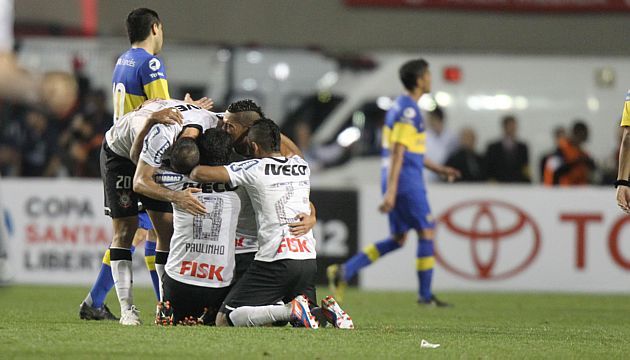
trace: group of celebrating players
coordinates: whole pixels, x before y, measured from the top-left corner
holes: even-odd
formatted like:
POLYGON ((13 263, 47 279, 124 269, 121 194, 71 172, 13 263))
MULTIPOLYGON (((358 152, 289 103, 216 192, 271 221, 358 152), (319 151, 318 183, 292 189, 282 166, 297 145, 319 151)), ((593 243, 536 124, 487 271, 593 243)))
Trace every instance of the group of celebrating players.
MULTIPOLYGON (((155 55, 161 51, 163 41, 162 24, 156 12, 142 7, 132 11, 126 20, 131 48, 118 59, 113 75, 114 125, 106 134, 101 153, 101 170, 105 191, 106 212, 112 217, 114 235, 96 282, 79 309, 82 319, 116 319, 104 303, 107 292, 115 286, 121 309, 120 324, 139 325, 140 320, 132 295, 132 252, 137 241, 147 238, 145 257, 159 302, 155 323, 160 324, 208 324, 242 326, 256 326, 288 323, 313 329, 328 323, 337 328, 354 329, 353 321, 340 307, 335 298, 328 296, 317 306, 314 279, 316 271, 316 249, 312 229, 316 221, 315 208, 310 202, 310 169, 296 145, 282 133, 252 100, 234 101, 223 114, 212 112, 213 102, 206 98, 194 101, 187 94, 184 100, 170 100, 164 67, 155 55)), ((398 97, 387 114, 383 131, 382 202, 379 209, 388 214, 390 236, 362 250, 343 264, 329 266, 327 270, 329 284, 337 299, 341 300, 348 280, 381 257, 402 247, 410 230, 418 234, 416 265, 419 286, 418 303, 425 306, 451 307, 432 293, 435 224, 427 198, 422 169, 427 168, 451 181, 461 175, 456 169, 440 165, 425 157, 426 146, 423 117, 417 104, 422 95, 431 91, 431 75, 426 60, 416 59, 403 63, 398 72, 406 93, 398 97)))
POLYGON ((328 323, 337 328, 353 329, 353 322, 332 297, 327 297, 317 306, 314 280, 316 269, 315 240, 311 230, 315 223, 315 209, 309 200, 310 186, 310 170, 300 151, 291 140, 282 135, 274 121, 267 119, 259 106, 251 100, 240 100, 230 104, 224 113, 212 112, 213 102, 206 98, 194 101, 187 95, 183 101, 170 99, 164 67, 156 56, 161 50, 163 41, 162 24, 156 12, 145 7, 131 11, 127 19, 128 34, 132 47, 117 60, 113 78, 114 124, 104 136, 100 159, 107 214, 112 218, 113 240, 104 257, 101 271, 94 286, 79 308, 82 319, 116 319, 103 302, 108 291, 115 286, 121 309, 120 323, 124 325, 141 325, 140 315, 132 296, 132 251, 139 240, 156 238, 144 247, 148 270, 155 271, 154 285, 159 302, 155 322, 160 325, 197 324, 224 326, 257 326, 279 324, 317 328, 328 323))

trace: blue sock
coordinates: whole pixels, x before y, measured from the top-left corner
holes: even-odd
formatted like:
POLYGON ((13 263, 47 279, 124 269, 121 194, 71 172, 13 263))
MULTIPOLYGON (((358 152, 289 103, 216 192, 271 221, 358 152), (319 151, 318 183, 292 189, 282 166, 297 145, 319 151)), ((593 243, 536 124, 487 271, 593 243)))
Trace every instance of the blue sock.
POLYGON ((418 243, 416 258, 416 267, 419 284, 419 292, 420 300, 428 301, 432 298, 431 285, 433 270, 435 262, 434 253, 434 245, 432 240, 420 239, 418 243))
POLYGON ((348 260, 343 266, 343 272, 344 280, 348 281, 354 277, 358 272, 358 271, 374 262, 380 257, 396 249, 401 248, 399 244, 390 238, 389 238, 368 246, 348 260))
MULTIPOLYGON (((87 304, 95 308, 99 308, 103 306, 106 297, 109 292, 114 286, 114 280, 111 272, 110 259, 110 250, 108 248, 104 255, 99 273, 95 282, 88 296, 91 300, 91 304, 87 304)), ((132 245, 131 252, 133 253, 135 249, 132 245)))
POLYGON ((144 252, 145 259, 145 263, 150 274, 153 285, 154 290, 157 298, 159 301, 159 284, 158 277, 155 266, 156 246, 156 242, 150 241, 145 241, 145 254, 144 252))

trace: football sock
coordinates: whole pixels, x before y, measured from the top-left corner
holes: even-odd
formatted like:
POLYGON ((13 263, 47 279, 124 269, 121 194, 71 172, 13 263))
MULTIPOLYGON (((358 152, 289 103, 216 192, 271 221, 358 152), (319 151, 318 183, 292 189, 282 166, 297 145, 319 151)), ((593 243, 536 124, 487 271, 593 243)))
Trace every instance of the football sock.
POLYGON ((434 245, 432 240, 420 239, 418 243, 416 258, 416 267, 419 284, 419 295, 421 300, 428 301, 432 298, 431 285, 433 270, 435 262, 434 253, 434 245))
POLYGON ((146 241, 145 244, 145 254, 144 252, 146 266, 149 271, 153 285, 154 291, 159 302, 160 299, 160 286, 158 277, 156 269, 156 242, 152 241, 146 241))
POLYGON ((235 327, 245 327, 243 326, 251 327, 268 325, 280 321, 285 322, 290 320, 291 310, 291 304, 285 305, 252 306, 245 306, 239 307, 232 311, 229 315, 230 320, 235 327))
POLYGON ((162 301, 164 293, 163 292, 163 279, 165 272, 165 266, 167 262, 169 252, 164 251, 156 250, 155 263, 155 267, 158 278, 159 300, 162 301))
MULTIPOLYGON (((110 249, 107 249, 103 257, 101 266, 96 280, 92 288, 85 299, 84 302, 91 307, 98 308, 102 307, 108 293, 114 286, 114 280, 112 276, 110 261, 110 249)), ((132 246, 131 253, 135 252, 135 247, 132 246)))
POLYGON ((399 243, 389 238, 386 239, 366 247, 347 261, 343 266, 343 276, 345 281, 348 281, 354 277, 358 272, 358 271, 374 262, 380 257, 401 247, 399 243))
POLYGON ((132 258, 130 249, 118 248, 110 247, 110 261, 112 273, 117 294, 121 307, 121 311, 129 310, 133 304, 132 285, 133 281, 132 276, 132 258))

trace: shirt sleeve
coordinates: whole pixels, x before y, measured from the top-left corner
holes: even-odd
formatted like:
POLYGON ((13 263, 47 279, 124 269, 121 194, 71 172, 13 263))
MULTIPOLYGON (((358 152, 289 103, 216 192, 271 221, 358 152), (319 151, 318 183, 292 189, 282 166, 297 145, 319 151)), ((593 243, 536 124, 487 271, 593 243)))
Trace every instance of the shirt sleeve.
POLYGON ((140 157, 144 162, 153 167, 160 167, 162 163, 162 158, 167 149, 172 145, 172 137, 170 136, 170 131, 163 125, 159 124, 154 126, 144 140, 143 147, 140 157))
POLYGON ((390 144, 399 143, 406 146, 409 149, 416 146, 418 132, 414 124, 414 120, 418 115, 416 110, 412 107, 405 107, 398 116, 398 117, 394 122, 390 138, 390 144))
POLYGON ((627 95, 625 99, 623 111, 622 118, 620 126, 630 126, 630 92, 629 90, 627 95))
POLYGON ((254 159, 250 159, 252 160, 247 160, 233 163, 229 165, 225 166, 226 169, 230 178, 230 182, 232 186, 237 186, 242 185, 253 184, 257 178, 257 176, 260 160, 254 159))
POLYGON ((144 92, 148 99, 162 98, 163 99, 170 99, 165 69, 160 59, 154 56, 150 58, 141 65, 139 72, 144 92))

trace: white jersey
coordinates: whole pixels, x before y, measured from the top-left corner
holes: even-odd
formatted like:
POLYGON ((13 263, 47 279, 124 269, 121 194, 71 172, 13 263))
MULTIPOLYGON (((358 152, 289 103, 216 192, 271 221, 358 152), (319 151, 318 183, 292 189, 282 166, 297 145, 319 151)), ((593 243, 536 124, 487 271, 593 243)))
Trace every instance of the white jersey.
MULTIPOLYGON (((147 120, 153 112, 159 111, 171 107, 179 109, 183 116, 183 126, 191 126, 198 127, 201 132, 209 128, 216 127, 219 119, 216 114, 180 100, 154 100, 137 110, 127 113, 114 124, 107 132, 105 136, 107 144, 112 151, 118 155, 125 158, 130 159, 130 152, 134 141, 137 135, 143 128, 147 120)), ((161 163, 161 157, 166 149, 170 147, 183 128, 180 124, 170 125, 157 124, 152 128, 147 137, 152 139, 156 142, 151 144, 152 150, 151 154, 141 158, 146 162, 153 166, 159 167, 161 163), (155 165, 157 160, 159 160, 159 164, 155 165), (159 147, 154 150, 153 147, 159 147)), ((144 147, 147 147, 147 140, 145 140, 144 147)), ((145 151, 143 147, 143 154, 145 151)))
POLYGON ((295 237, 290 233, 288 224, 298 221, 297 217, 299 213, 310 213, 310 170, 307 162, 298 156, 294 156, 290 158, 285 157, 254 159, 238 162, 225 166, 228 172, 231 184, 235 186, 244 187, 249 195, 256 216, 258 227, 258 239, 259 249, 254 260, 269 262, 285 259, 316 259, 315 240, 311 231, 301 237, 295 237))
MULTIPOLYGON (((236 237, 235 242, 236 250, 236 254, 241 254, 254 252, 258 251, 258 242, 257 240, 258 226, 255 213, 249 195, 244 187, 237 187, 236 192, 241 201, 241 209, 236 230, 236 237)), ((244 156, 234 153, 231 158, 231 162, 246 160, 244 156)))
POLYGON ((169 277, 180 282, 192 285, 217 288, 228 286, 232 283, 235 265, 234 254, 235 247, 234 242, 236 225, 240 208, 240 200, 229 184, 213 183, 200 184, 193 181, 183 175, 166 171, 161 171, 154 177, 157 183, 175 191, 182 191, 190 187, 201 188, 202 192, 192 194, 206 207, 207 214, 200 216, 194 216, 184 211, 173 204, 173 223, 174 231, 171 241, 169 254, 165 270, 169 277))

